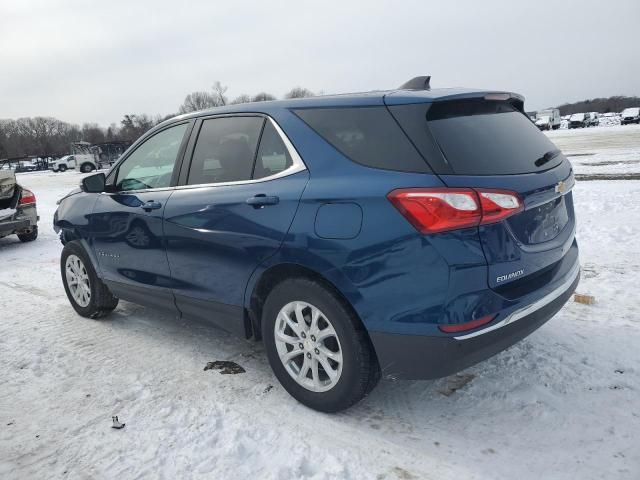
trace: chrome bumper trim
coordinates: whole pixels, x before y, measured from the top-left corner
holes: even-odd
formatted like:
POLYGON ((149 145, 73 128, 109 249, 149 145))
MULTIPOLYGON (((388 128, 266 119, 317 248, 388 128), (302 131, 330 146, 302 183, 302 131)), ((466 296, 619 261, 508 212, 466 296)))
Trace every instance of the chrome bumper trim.
POLYGON ((457 340, 466 340, 498 329, 508 325, 527 316, 544 307, 556 299, 565 292, 573 283, 579 274, 581 269, 578 261, 568 275, 566 280, 559 286, 547 295, 527 306, 513 312, 505 318, 490 327, 464 335, 452 337, 457 340))

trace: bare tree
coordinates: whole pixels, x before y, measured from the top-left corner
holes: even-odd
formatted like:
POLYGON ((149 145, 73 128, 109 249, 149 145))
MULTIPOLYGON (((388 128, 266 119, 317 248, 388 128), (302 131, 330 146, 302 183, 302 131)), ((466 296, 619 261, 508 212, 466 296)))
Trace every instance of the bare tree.
POLYGON ((119 132, 119 137, 124 140, 134 141, 157 123, 146 114, 138 115, 132 114, 134 115, 125 115, 121 123, 121 128, 119 132))
POLYGON ((202 92, 194 92, 187 95, 183 103, 179 108, 179 113, 182 114, 214 107, 218 105, 215 96, 211 93, 200 91, 202 92))
POLYGON ((306 88, 297 86, 297 87, 292 88, 290 91, 285 94, 285 98, 289 99, 298 98, 303 98, 315 96, 313 92, 306 88))
POLYGON ((81 134, 82 132, 82 140, 88 142, 92 144, 105 142, 106 136, 105 131, 95 123, 86 123, 82 125, 81 134))
POLYGON ((261 92, 252 97, 251 101, 256 102, 269 101, 274 100, 277 98, 276 97, 268 93, 264 92, 261 92))
POLYGON ((248 103, 252 101, 251 97, 247 94, 241 94, 235 98, 229 103, 232 104, 237 104, 248 103))
POLYGON ((227 86, 223 86, 220 81, 215 81, 212 88, 213 90, 213 97, 216 103, 215 107, 216 106, 222 106, 227 105, 228 99, 225 95, 228 88, 227 86))

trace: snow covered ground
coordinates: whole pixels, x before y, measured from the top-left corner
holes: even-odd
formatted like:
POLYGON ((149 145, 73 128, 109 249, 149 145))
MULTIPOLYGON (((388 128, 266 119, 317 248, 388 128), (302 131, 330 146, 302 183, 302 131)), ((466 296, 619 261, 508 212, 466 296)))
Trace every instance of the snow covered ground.
MULTIPOLYGON (((368 399, 339 415, 319 414, 298 404, 284 392, 269 369, 261 345, 239 340, 211 327, 191 324, 123 301, 110 318, 96 322, 77 316, 69 305, 59 277, 58 262, 61 246, 50 225, 56 200, 78 184, 79 173, 19 175, 19 181, 38 195, 41 235, 34 243, 20 244, 16 237, 0 239, 0 479, 60 478, 335 479, 640 479, 640 276, 640 181, 579 181, 574 191, 583 274, 579 292, 596 296, 593 307, 570 302, 555 318, 522 342, 495 357, 456 376, 436 381, 396 382, 384 379, 368 399), (233 360, 247 369, 245 374, 223 375, 203 367, 212 360, 233 360), (112 414, 127 425, 122 431, 110 428, 112 414)), ((615 165, 592 166, 588 162, 640 158, 640 129, 631 126, 552 132, 548 135, 567 153, 591 153, 572 158, 578 172, 615 172, 615 165)))
POLYGON ((577 174, 596 178, 602 175, 628 177, 640 180, 640 125, 632 125, 588 128, 545 132, 549 138, 557 144, 572 162, 577 174))

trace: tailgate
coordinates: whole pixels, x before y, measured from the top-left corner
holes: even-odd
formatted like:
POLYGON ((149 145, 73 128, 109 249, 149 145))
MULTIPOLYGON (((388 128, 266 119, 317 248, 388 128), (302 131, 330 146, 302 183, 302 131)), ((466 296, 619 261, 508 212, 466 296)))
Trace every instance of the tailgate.
POLYGON ((567 254, 574 242, 575 222, 571 190, 575 182, 570 163, 551 141, 527 118, 517 98, 504 94, 505 100, 494 100, 503 96, 488 94, 481 97, 440 101, 429 104, 388 104, 390 110, 414 144, 447 187, 505 191, 518 197, 524 209, 495 223, 480 222, 477 231, 488 266, 488 285, 502 293, 512 285, 520 293, 527 289, 521 285, 527 282, 534 286, 536 277, 553 282, 555 275, 553 267, 567 254))
POLYGON ((443 181, 450 187, 469 186, 480 188, 495 188, 512 190, 518 193, 525 203, 523 211, 501 222, 478 227, 481 243, 488 265, 488 283, 491 288, 503 287, 517 280, 526 280, 544 272, 561 260, 571 247, 575 234, 575 220, 571 190, 574 184, 574 179, 569 162, 565 160, 562 164, 554 169, 538 174, 528 174, 516 176, 494 176, 484 177, 442 176, 443 181))

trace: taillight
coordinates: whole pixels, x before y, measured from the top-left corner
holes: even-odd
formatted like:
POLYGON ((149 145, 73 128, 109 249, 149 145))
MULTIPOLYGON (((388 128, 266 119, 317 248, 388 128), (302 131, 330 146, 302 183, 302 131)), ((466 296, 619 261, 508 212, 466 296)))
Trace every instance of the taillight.
POLYGON ((388 194, 388 198, 393 204, 418 231, 427 234, 467 228, 500 221, 522 210, 523 206, 517 193, 503 190, 492 190, 464 188, 437 188, 433 189, 415 188, 395 190, 388 194))
POLYGON ((20 206, 24 206, 35 205, 36 203, 36 199, 35 194, 31 191, 26 189, 22 189, 21 195, 20 197, 19 204, 20 206))
POLYGON ((502 190, 477 190, 482 208, 482 224, 494 223, 502 220, 523 210, 523 205, 519 197, 516 193, 502 190))

